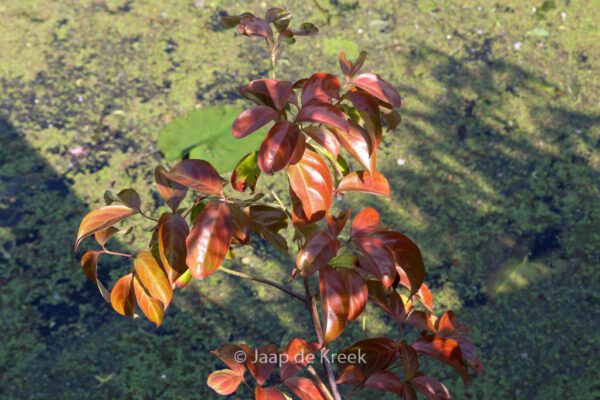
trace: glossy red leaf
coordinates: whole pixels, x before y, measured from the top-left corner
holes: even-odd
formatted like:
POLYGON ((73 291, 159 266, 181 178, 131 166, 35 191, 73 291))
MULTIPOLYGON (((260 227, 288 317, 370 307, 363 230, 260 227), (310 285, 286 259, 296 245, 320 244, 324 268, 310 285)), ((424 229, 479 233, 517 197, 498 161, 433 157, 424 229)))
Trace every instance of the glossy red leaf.
POLYGON ((364 171, 356 171, 358 172, 353 172, 344 177, 338 186, 338 192, 343 194, 347 192, 364 192, 372 194, 380 195, 389 197, 391 194, 389 185, 387 179, 381 173, 377 172, 370 174, 364 171))
POLYGON ((374 232, 379 228, 380 222, 380 217, 378 211, 373 208, 365 208, 358 213, 352 221, 350 234, 352 237, 356 237, 374 232))
POLYGON ((452 338, 458 343, 462 353, 463 359, 472 370, 479 376, 483 373, 484 368, 482 363, 477 355, 477 351, 476 346, 472 342, 465 338, 460 336, 452 336, 452 338))
POLYGON ((401 100, 400 95, 396 88, 376 74, 370 73, 364 73, 353 78, 352 83, 370 94, 379 100, 383 102, 391 105, 395 108, 399 108, 401 105, 401 100))
POLYGON ((428 399, 433 400, 450 400, 451 396, 449 392, 445 386, 440 382, 437 379, 426 376, 419 376, 412 379, 410 383, 418 390, 425 395, 428 399))
POLYGON ((236 28, 238 32, 246 36, 259 36, 271 41, 273 41, 273 33, 269 23, 265 20, 248 13, 242 15, 238 24, 236 28))
POLYGON ((409 315, 407 319, 407 323, 411 326, 415 327, 419 330, 431 333, 435 333, 435 327, 436 317, 431 313, 419 310, 412 310, 409 315))
POLYGON ((353 63, 348 60, 344 52, 340 52, 339 57, 339 62, 341 69, 343 73, 347 79, 351 79, 354 75, 358 73, 363 64, 365 60, 367 55, 367 51, 361 51, 356 61, 353 63))
POLYGON ((222 369, 224 370, 215 371, 208 376, 207 381, 207 385, 216 392, 221 395, 228 395, 234 393, 242 382, 242 376, 235 371, 227 369, 222 369))
POLYGON ((288 215, 281 209, 276 207, 265 205, 251 205, 248 209, 250 218, 254 224, 258 224, 275 232, 277 232, 288 227, 288 215))
POLYGON ((349 360, 351 354, 356 354, 355 359, 359 361, 351 364, 357 366, 362 372, 365 378, 369 377, 374 371, 384 370, 394 363, 399 358, 398 347, 398 343, 390 339, 384 338, 371 338, 362 340, 343 350, 341 354, 347 355, 349 360), (362 359, 359 358, 362 354, 362 359))
POLYGON ((340 242, 334 238, 327 232, 322 231, 307 238, 305 243, 298 253, 296 263, 297 268, 301 271, 302 276, 310 276, 326 265, 337 253, 340 247, 340 242))
POLYGON ((173 292, 171 284, 164 269, 159 264, 154 257, 151 252, 145 251, 139 253, 134 260, 134 267, 136 276, 140 281, 143 286, 148 292, 152 298, 159 300, 163 304, 165 308, 170 304, 173 292))
POLYGON ((178 162, 170 171, 166 173, 167 178, 202 194, 211 195, 220 195, 223 189, 223 185, 220 176, 211 164, 204 160, 189 159, 178 162))
POLYGON ((247 358, 247 366, 250 372, 259 385, 263 385, 270 376, 276 367, 278 358, 278 348, 274 345, 266 345, 255 348, 247 358))
POLYGON ((364 386, 390 392, 395 393, 402 396, 404 392, 404 385, 402 381, 399 376, 394 373, 390 371, 380 370, 382 371, 376 371, 368 377, 364 383, 364 386))
POLYGON ((448 336, 466 334, 472 329, 468 326, 455 319, 455 315, 454 312, 449 310, 442 314, 438 321, 438 334, 441 336, 448 336))
POLYGON ((383 107, 380 107, 380 110, 387 124, 387 133, 393 130, 401 123, 402 119, 401 114, 396 110, 391 109, 383 107))
POLYGON ((211 353, 218 357, 222 361, 232 370, 236 372, 242 377, 246 369, 244 363, 241 363, 236 360, 236 354, 240 355, 240 351, 245 352, 241 347, 237 345, 227 344, 219 349, 210 351, 211 353))
POLYGON ((378 281, 367 281, 368 289, 368 294, 370 299, 377 305, 387 313, 395 320, 399 322, 404 322, 406 315, 405 307, 401 297, 395 290, 388 290, 378 281))
POLYGON ((133 285, 136 299, 138 305, 148 320, 156 324, 157 328, 161 325, 164 314, 164 307, 161 301, 152 297, 148 291, 144 288, 137 275, 133 278, 133 285))
POLYGON ((346 116, 338 108, 328 103, 315 101, 303 105, 296 118, 296 122, 308 122, 321 123, 340 130, 347 132, 349 128, 346 116))
POLYGON ((359 113, 361 117, 365 122, 365 127, 371 139, 372 148, 371 151, 373 151, 380 145, 382 138, 382 129, 379 104, 377 100, 363 91, 353 90, 346 93, 344 97, 349 99, 353 106, 359 113))
POLYGON ((303 132, 321 146, 335 158, 338 157, 341 145, 335 134, 330 130, 323 127, 314 126, 310 126, 302 129, 302 133, 303 132))
POLYGON ((97 275, 97 265, 100 252, 96 251, 88 251, 83 255, 81 259, 81 263, 82 269, 84 274, 88 279, 96 284, 103 298, 108 302, 110 302, 110 294, 106 288, 98 278, 97 275))
POLYGON ((339 268, 338 270, 346 286, 349 298, 349 305, 348 320, 352 321, 358 318, 365 309, 368 298, 368 291, 367 284, 365 280, 358 271, 347 268, 339 268))
POLYGON ((321 301, 325 319, 324 328, 324 345, 329 344, 341 334, 347 325, 349 310, 349 297, 346 285, 340 273, 336 269, 326 266, 319 270, 319 285, 321 297, 321 301))
POLYGON ((251 81, 247 86, 248 90, 263 95, 270 101, 266 103, 267 105, 271 104, 278 110, 282 110, 290 101, 290 97, 292 94, 293 84, 289 81, 282 81, 270 79, 259 79, 251 81))
POLYGON ((420 338, 411 345, 416 351, 437 359, 455 368, 464 381, 468 382, 472 379, 469 375, 465 364, 463 361, 462 353, 459 344, 453 339, 436 336, 432 335, 428 335, 420 338))
POLYGON ((287 171, 291 189, 300 201, 304 212, 309 220, 313 220, 313 216, 318 215, 322 217, 329 209, 331 205, 333 197, 333 181, 326 163, 317 153, 307 149, 301 161, 297 164, 288 166, 287 171))
POLYGON ((306 105, 312 101, 324 102, 326 103, 333 99, 340 99, 339 93, 341 86, 338 78, 330 74, 322 72, 317 72, 310 77, 304 84, 301 97, 302 104, 306 105))
POLYGON ((254 193, 261 172, 258 166, 258 152, 255 151, 248 154, 240 160, 232 172, 231 181, 232 187, 239 192, 244 192, 248 187, 252 193, 254 193))
POLYGON ((202 279, 207 277, 214 273, 222 263, 229 249, 233 235, 234 224, 232 214, 229 208, 225 203, 219 202, 210 202, 196 218, 193 224, 191 231, 186 240, 187 254, 186 263, 195 279, 202 279))
POLYGON ((255 400, 286 400, 286 398, 282 392, 277 388, 272 386, 264 388, 258 385, 255 389, 255 400))
POLYGON ((304 340, 305 339, 295 338, 289 342, 283 352, 284 357, 282 357, 283 362, 280 368, 280 376, 282 380, 289 378, 304 367, 309 364, 310 358, 318 349, 318 345, 315 343, 309 343, 304 340))
POLYGON ((361 258, 361 264, 370 271, 374 271, 376 275, 387 288, 391 287, 397 275, 394 256, 383 240, 377 237, 369 236, 360 236, 353 239, 365 257, 361 258))
POLYGON ((184 218, 180 214, 164 213, 160 218, 158 224, 158 248, 161 261, 167 275, 168 280, 172 284, 184 273, 188 270, 186 263, 186 257, 187 253, 185 241, 189 233, 189 228, 184 218))
POLYGON ((341 233, 345 226, 351 214, 351 210, 348 209, 341 213, 336 217, 330 214, 326 215, 327 228, 332 237, 337 237, 341 233))
POLYGON ((187 192, 187 187, 180 184, 169 179, 166 174, 167 172, 163 167, 157 166, 155 170, 155 174, 156 188, 164 202, 174 211, 175 211, 183 199, 184 199, 187 192))
POLYGON ((285 380, 284 383, 292 392, 302 400, 326 400, 325 395, 321 391, 316 383, 310 379, 302 377, 292 377, 285 380))
POLYGON ((349 128, 347 132, 338 129, 334 129, 336 136, 343 147, 347 151, 368 170, 372 173, 375 164, 372 160, 372 153, 373 147, 368 133, 361 127, 352 121, 349 121, 349 128))
POLYGON ((405 343, 399 343, 399 351, 401 362, 402 360, 404 375, 404 380, 408 381, 414 377, 417 373, 419 369, 419 361, 417 352, 409 345, 405 343))
POLYGON ((304 136, 301 132, 298 136, 296 144, 294 147, 293 153, 289 161, 289 164, 295 164, 299 162, 302 158, 307 147, 305 134, 304 136))
POLYGON ((110 301, 114 310, 120 314, 126 316, 132 316, 134 308, 134 292, 132 280, 134 274, 130 273, 117 280, 110 293, 110 301))
POLYGON ((261 171, 268 174, 272 174, 286 167, 289 163, 294 153, 300 134, 300 132, 297 126, 287 121, 280 121, 273 126, 265 137, 260 147, 258 157, 258 164, 261 171))
POLYGON ((417 295, 429 309, 433 309, 434 304, 433 303, 433 296, 427 285, 424 282, 420 287, 417 293, 417 295))
POLYGON ((232 125, 232 133, 235 138, 242 138, 254 132, 277 118, 277 112, 271 108, 266 106, 256 106, 245 110, 235 119, 232 125))
POLYGON ((338 377, 336 381, 337 385, 345 384, 358 386, 362 385, 366 378, 362 369, 358 365, 354 364, 348 364, 343 368, 338 377))
POLYGON ((83 239, 116 224, 137 213, 135 209, 122 205, 109 205, 92 211, 85 216, 81 222, 74 246, 74 251, 76 250, 83 239))
POLYGON ((288 81, 279 81, 271 79, 258 79, 252 81, 240 91, 241 95, 259 105, 267 106, 282 111, 288 103, 297 105, 298 101, 296 95, 293 91, 293 84, 288 81))
POLYGON ((393 253, 397 264, 404 272, 410 283, 411 292, 416 293, 422 285, 425 279, 425 267, 421 253, 417 245, 409 238, 405 235, 401 233, 393 231, 380 231, 375 233, 393 253))

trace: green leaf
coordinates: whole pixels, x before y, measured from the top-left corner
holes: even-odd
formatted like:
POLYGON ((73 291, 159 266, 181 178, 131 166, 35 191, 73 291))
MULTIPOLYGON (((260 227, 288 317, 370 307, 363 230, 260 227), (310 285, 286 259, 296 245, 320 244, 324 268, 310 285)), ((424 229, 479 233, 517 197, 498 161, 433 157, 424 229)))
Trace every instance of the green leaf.
POLYGON ((159 132, 158 147, 168 161, 176 161, 188 154, 191 159, 202 159, 208 161, 220 172, 232 171, 240 158, 249 152, 258 149, 263 138, 264 134, 259 131, 241 139, 234 139, 231 132, 231 126, 234 120, 244 109, 228 106, 214 106, 194 110, 182 117, 177 118, 168 124, 159 132))

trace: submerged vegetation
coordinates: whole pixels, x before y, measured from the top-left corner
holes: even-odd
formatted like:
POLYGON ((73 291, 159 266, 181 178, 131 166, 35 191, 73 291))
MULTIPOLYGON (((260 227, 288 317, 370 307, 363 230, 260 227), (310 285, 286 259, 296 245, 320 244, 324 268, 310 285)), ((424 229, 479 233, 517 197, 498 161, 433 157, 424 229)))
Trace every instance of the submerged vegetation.
MULTIPOLYGON (((357 197, 343 201, 355 207, 378 206, 383 224, 403 229, 422 247, 431 287, 440 307, 458 310, 463 321, 476 327, 471 336, 480 347, 487 374, 465 387, 448 368, 429 366, 457 398, 586 399, 599 396, 596 372, 600 366, 592 356, 600 341, 597 291, 599 255, 598 142, 600 135, 598 13, 591 2, 546 1, 522 2, 393 2, 318 1, 325 12, 294 0, 285 4, 320 26, 322 34, 309 41, 300 41, 283 53, 278 79, 294 79, 310 64, 315 70, 338 71, 332 53, 368 48, 371 56, 364 67, 379 71, 404 94, 403 120, 395 132, 384 140, 378 161, 396 195, 390 200, 357 197)), ((220 13, 240 7, 233 1, 152 1, 98 0, 74 7, 63 2, 27 1, 0 5, 0 82, 0 270, 3 343, 0 347, 0 395, 4 398, 120 398, 210 398, 215 394, 203 385, 207 375, 220 365, 206 350, 243 339, 252 344, 272 342, 280 346, 306 330, 309 322, 298 318, 295 308, 284 307, 279 293, 214 275, 206 292, 191 284, 170 306, 169 320, 157 329, 143 320, 125 321, 110 313, 69 252, 79 216, 100 205, 97 190, 139 187, 144 211, 153 213, 160 203, 152 188, 152 165, 161 159, 157 149, 158 133, 170 122, 198 109, 238 100, 236 85, 258 75, 267 78, 270 65, 259 52, 263 43, 249 43, 219 27, 220 13), (254 327, 253 320, 264 320, 264 326, 254 327), (224 47, 235 49, 222 58, 224 47)), ((240 263, 285 282, 289 260, 260 243, 240 263)), ((370 336, 393 334, 391 321, 375 309, 367 309, 370 336)), ((106 282, 114 282, 126 266, 115 263, 99 271, 106 282)), ((120 250, 126 251, 146 233, 136 230, 118 240, 120 250)), ((365 337, 359 325, 348 333, 353 340, 365 337)), ((243 8, 261 12, 261 2, 245 2, 243 8)), ((378 392, 364 392, 364 398, 382 398, 378 392)), ((267 183, 281 189, 282 183, 274 179, 267 183)))

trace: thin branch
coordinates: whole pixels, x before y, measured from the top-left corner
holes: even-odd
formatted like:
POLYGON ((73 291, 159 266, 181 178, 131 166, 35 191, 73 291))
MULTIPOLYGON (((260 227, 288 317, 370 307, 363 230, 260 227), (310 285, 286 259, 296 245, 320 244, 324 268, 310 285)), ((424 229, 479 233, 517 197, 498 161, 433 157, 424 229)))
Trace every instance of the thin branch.
POLYGON ((306 298, 302 295, 278 283, 264 278, 258 277, 237 271, 229 269, 225 267, 221 266, 219 270, 228 274, 239 277, 244 279, 251 280, 257 282, 266 284, 274 287, 305 303, 307 302, 306 298))
POLYGON ((102 245, 103 250, 102 252, 106 254, 118 256, 130 258, 134 257, 130 254, 123 253, 117 252, 115 252, 108 250, 103 246, 102 245))
POLYGON ((315 382, 326 396, 328 400, 334 400, 333 396, 327 387, 323 382, 316 371, 312 365, 308 365, 307 369, 310 374, 313 378, 315 382))
MULTIPOLYGON (((315 298, 311 293, 308 277, 304 277, 304 284, 307 300, 306 305, 311 317, 314 329, 321 347, 321 352, 326 351, 326 347, 323 345, 324 341, 323 330, 320 320, 315 298)), ((338 390, 334 374, 327 356, 322 356, 323 365, 327 375, 330 388, 331 388, 335 400, 341 400, 341 396, 338 390)))

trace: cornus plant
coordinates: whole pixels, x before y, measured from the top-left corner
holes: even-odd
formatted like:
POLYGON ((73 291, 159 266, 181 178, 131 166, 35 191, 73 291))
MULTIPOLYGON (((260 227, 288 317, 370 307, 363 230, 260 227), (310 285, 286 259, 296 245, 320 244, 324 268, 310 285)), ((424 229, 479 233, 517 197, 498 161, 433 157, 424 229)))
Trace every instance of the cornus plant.
MULTIPOLYGON (((478 375, 483 372, 474 344, 464 337, 470 329, 456 320, 451 310, 435 317, 433 297, 426 284, 424 263, 418 246, 407 236, 382 225, 377 210, 368 208, 358 211, 352 219, 350 210, 332 211, 333 198, 355 191, 390 197, 390 186, 377 167, 377 152, 385 129, 389 133, 399 122, 400 95, 392 85, 375 74, 360 71, 367 54, 363 51, 353 63, 341 52, 339 59, 343 80, 322 71, 294 82, 274 79, 255 79, 240 90, 242 96, 254 103, 234 120, 231 133, 237 138, 256 133, 260 128, 269 126, 259 149, 242 157, 227 182, 206 160, 185 159, 170 168, 155 168, 156 189, 170 210, 156 218, 142 214, 139 195, 131 189, 105 194, 107 205, 89 213, 82 221, 74 247, 93 234, 101 249, 86 252, 81 259, 83 271, 117 312, 125 316, 135 316, 137 308, 158 327, 176 289, 186 286, 192 278, 202 280, 218 271, 280 289, 308 312, 315 334, 293 339, 283 349, 267 343, 254 348, 244 344, 228 344, 213 352, 228 368, 211 373, 206 383, 219 394, 227 395, 243 389, 258 399, 287 399, 290 393, 301 399, 339 399, 349 385, 354 390, 366 387, 394 393, 404 399, 416 399, 418 391, 430 399, 450 399, 450 395, 442 383, 420 371, 420 357, 431 357, 452 366, 466 383, 472 378, 469 369, 478 375), (292 247, 298 251, 290 271, 291 279, 302 281, 303 293, 272 280, 223 267, 226 258, 233 258, 235 248, 252 245, 251 236, 260 237, 285 254, 292 247), (402 339, 370 338, 356 342, 333 359, 327 357, 330 344, 338 339, 348 325, 362 316, 368 302, 384 311, 397 326, 402 339), (138 214, 152 221, 151 239, 147 250, 131 255, 107 250, 106 243, 114 235, 124 232, 114 225, 138 214), (130 271, 116 281, 110 293, 97 277, 98 258, 111 255, 129 258, 130 271), (288 208, 273 191, 269 196, 256 192, 261 174, 286 174, 291 202, 288 208), (188 206, 181 206, 186 197, 192 197, 188 206), (409 342, 406 328, 414 330, 409 342), (265 202, 270 195, 274 202, 265 202)), ((280 8, 271 8, 263 19, 249 13, 223 17, 222 24, 248 36, 259 36, 266 42, 274 70, 282 46, 300 36, 317 34, 318 30, 312 23, 290 28, 291 15, 280 8)))

